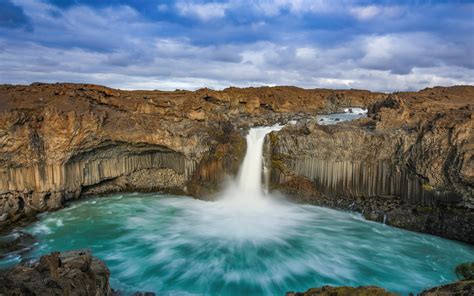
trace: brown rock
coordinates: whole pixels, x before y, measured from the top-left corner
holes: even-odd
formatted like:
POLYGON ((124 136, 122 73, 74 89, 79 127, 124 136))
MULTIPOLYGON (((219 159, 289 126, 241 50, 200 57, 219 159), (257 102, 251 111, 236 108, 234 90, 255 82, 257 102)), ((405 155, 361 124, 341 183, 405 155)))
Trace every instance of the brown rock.
POLYGON ((346 286, 338 287, 324 286, 320 288, 312 288, 304 292, 287 292, 285 296, 395 296, 396 294, 391 293, 381 288, 373 286, 350 287, 346 286))
POLYGON ((18 265, 0 276, 0 295, 94 295, 98 296, 105 295, 113 295, 109 283, 109 271, 103 262, 93 256, 87 251, 71 251, 63 253, 54 252, 48 255, 42 256, 39 261, 28 264, 18 265))
POLYGON ((460 281, 453 283, 436 287, 423 291, 418 295, 423 296, 469 296, 474 295, 474 280, 469 280, 467 281, 460 281))
POLYGON ((274 167, 271 179, 274 187, 284 191, 297 199, 316 204, 362 212, 366 218, 399 227, 474 243, 474 181, 473 177, 474 171, 474 119, 471 114, 474 109, 474 88, 466 85, 447 88, 433 88, 414 93, 395 93, 369 107, 372 118, 330 126, 322 126, 314 121, 285 128, 272 138, 272 163, 274 167))

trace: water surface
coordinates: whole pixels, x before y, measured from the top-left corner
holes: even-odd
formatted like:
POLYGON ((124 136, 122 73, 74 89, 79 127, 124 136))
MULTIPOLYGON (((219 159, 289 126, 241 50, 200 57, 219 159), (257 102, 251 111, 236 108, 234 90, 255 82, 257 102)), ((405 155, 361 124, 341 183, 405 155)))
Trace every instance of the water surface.
POLYGON ((207 202, 185 197, 145 194, 129 194, 97 198, 77 202, 61 211, 41 215, 40 221, 25 229, 38 238, 38 246, 28 257, 34 257, 56 250, 91 248, 94 254, 106 262, 111 271, 112 287, 126 291, 153 291, 171 295, 283 295, 287 291, 301 291, 312 287, 326 285, 377 285, 398 293, 418 292, 425 288, 445 283, 455 279, 453 270, 458 263, 474 260, 474 248, 468 245, 428 235, 415 233, 364 220, 358 215, 307 205, 299 205, 263 198, 250 206, 230 200, 215 202, 207 202))

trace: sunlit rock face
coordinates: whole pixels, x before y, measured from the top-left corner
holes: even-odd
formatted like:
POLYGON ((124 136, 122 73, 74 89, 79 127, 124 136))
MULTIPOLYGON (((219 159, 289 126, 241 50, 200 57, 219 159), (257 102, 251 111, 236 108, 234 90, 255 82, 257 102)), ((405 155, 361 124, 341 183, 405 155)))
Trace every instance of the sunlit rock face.
POLYGON ((0 90, 0 227, 40 212, 61 208, 66 201, 86 195, 122 191, 163 191, 191 195, 202 198, 212 198, 210 193, 215 192, 226 175, 232 175, 236 173, 245 151, 245 141, 241 127, 270 124, 287 120, 296 116, 303 117, 351 106, 362 107, 385 98, 385 94, 362 91, 305 90, 293 87, 255 88, 243 89, 231 88, 221 91, 202 89, 194 92, 177 90, 173 92, 151 91, 122 91, 94 85, 68 84, 34 84, 30 86, 1 85, 0 90))
POLYGON ((474 91, 472 87, 454 87, 449 89, 441 88, 428 89, 417 93, 402 93, 391 95, 385 100, 369 106, 369 118, 349 123, 322 126, 316 120, 291 126, 271 136, 272 182, 274 187, 292 194, 295 198, 314 203, 361 211, 367 218, 409 229, 426 232, 470 242, 474 241, 472 230, 474 226, 473 205, 473 132, 474 121, 472 117, 474 91))

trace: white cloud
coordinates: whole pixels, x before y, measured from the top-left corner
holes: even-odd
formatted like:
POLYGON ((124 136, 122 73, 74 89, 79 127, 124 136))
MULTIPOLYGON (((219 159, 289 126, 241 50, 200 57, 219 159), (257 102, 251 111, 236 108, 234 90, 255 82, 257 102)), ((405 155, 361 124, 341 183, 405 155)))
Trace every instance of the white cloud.
POLYGON ((349 10, 351 11, 351 12, 357 19, 362 20, 367 20, 372 18, 380 14, 380 9, 376 6, 373 5, 369 6, 355 7, 349 10))
POLYGON ((441 62, 444 52, 452 50, 453 45, 449 45, 442 49, 433 52, 430 46, 439 42, 428 35, 389 35, 361 37, 351 42, 328 48, 309 45, 301 46, 291 46, 268 42, 233 45, 226 44, 220 45, 198 46, 185 39, 154 39, 151 46, 144 43, 139 45, 145 50, 136 52, 128 48, 124 48, 113 53, 101 53, 78 49, 61 50, 38 45, 21 43, 14 44, 0 37, 0 75, 3 83, 30 83, 34 81, 54 82, 59 81, 86 82, 127 89, 194 89, 205 87, 220 89, 230 86, 293 85, 309 88, 321 87, 334 88, 358 88, 382 91, 417 89, 435 85, 474 84, 474 70, 451 64, 441 62), (395 67, 401 67, 404 71, 391 71, 395 67), (406 50, 397 49, 396 44, 401 44, 406 50), (428 56, 426 60, 419 58, 420 54, 428 56), (407 47, 409 43, 413 43, 411 47, 407 47))
MULTIPOLYGON (((231 39, 217 42, 196 42, 195 32, 203 34, 203 30, 185 31, 189 34, 159 35, 168 28, 161 22, 148 21, 135 10, 127 6, 98 9, 82 6, 75 6, 61 10, 54 6, 32 0, 16 0, 25 10, 25 14, 32 18, 35 32, 27 32, 20 36, 0 36, 0 83, 30 83, 36 81, 54 82, 63 81, 96 83, 119 88, 173 89, 178 88, 194 89, 206 86, 219 89, 229 86, 292 85, 310 88, 320 87, 337 88, 360 88, 384 91, 418 89, 434 85, 474 84, 474 64, 472 43, 463 40, 455 42, 446 37, 427 32, 403 33, 357 34, 334 43, 318 44, 306 30, 278 30, 272 27, 271 20, 256 20, 252 26, 237 28, 247 33, 265 32, 269 38, 258 38, 235 42, 231 39)), ((266 7, 265 15, 280 14, 283 10, 298 13, 330 11, 336 9, 326 5, 328 1, 284 0, 267 1, 261 0, 251 3, 253 9, 266 7)), ((223 17, 238 5, 246 4, 241 1, 234 1, 223 3, 196 4, 197 2, 178 2, 188 15, 202 20, 223 17)), ((364 20, 375 19, 394 12, 386 7, 376 6, 375 10, 362 13, 364 20)), ((229 26, 225 31, 209 32, 233 37, 236 27, 229 26)), ((177 8, 168 6, 169 10, 177 8)))
POLYGON ((215 2, 207 3, 196 3, 188 1, 180 1, 176 3, 176 7, 178 11, 181 15, 187 16, 191 16, 196 17, 203 21, 208 21, 212 19, 217 19, 225 17, 225 12, 229 5, 228 3, 213 3, 215 2))
POLYGON ((182 15, 196 17, 204 21, 207 21, 214 18, 222 18, 225 16, 227 11, 245 10, 260 13, 266 16, 275 16, 280 15, 283 11, 287 11, 293 14, 314 13, 327 13, 341 8, 341 3, 335 3, 334 1, 326 0, 257 0, 253 1, 241 0, 231 0, 223 2, 210 2, 206 3, 196 2, 192 0, 180 0, 176 5, 178 12, 182 15))
POLYGON ((377 17, 394 17, 398 16, 401 12, 401 8, 394 6, 385 6, 370 5, 366 6, 356 6, 349 8, 349 13, 357 19, 361 21, 367 21, 377 17))

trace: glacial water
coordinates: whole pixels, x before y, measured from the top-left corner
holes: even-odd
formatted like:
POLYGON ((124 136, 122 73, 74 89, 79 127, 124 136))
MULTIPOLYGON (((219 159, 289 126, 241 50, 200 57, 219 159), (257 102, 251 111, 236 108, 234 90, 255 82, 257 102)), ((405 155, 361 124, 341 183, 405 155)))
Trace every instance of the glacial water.
POLYGON ((247 137, 247 152, 238 177, 225 186, 218 201, 206 202, 187 197, 155 194, 122 194, 79 201, 60 211, 41 215, 39 221, 24 229, 35 236, 39 242, 31 252, 23 255, 11 254, 0 262, 3 266, 27 258, 34 258, 52 251, 88 248, 97 256, 106 262, 111 271, 111 281, 113 288, 129 293, 136 291, 152 291, 164 295, 283 295, 287 291, 303 291, 311 287, 326 285, 377 285, 402 295, 455 280, 454 267, 461 262, 474 261, 474 247, 464 244, 428 235, 411 232, 364 220, 360 215, 313 206, 289 203, 282 196, 264 194, 262 187, 262 148, 265 135, 281 126, 251 129, 247 137))
POLYGON ((272 207, 242 208, 235 209, 231 203, 199 201, 191 198, 149 194, 128 194, 90 199, 72 204, 69 208, 41 216, 41 220, 26 229, 38 238, 38 246, 26 257, 34 257, 56 250, 90 248, 94 254, 105 261, 110 269, 113 288, 131 292, 138 290, 159 292, 163 295, 282 295, 287 291, 301 291, 311 287, 326 285, 377 285, 398 293, 418 292, 424 288, 435 286, 456 279, 453 270, 458 263, 474 260, 474 248, 468 245, 432 236, 402 230, 364 220, 358 215, 307 205, 299 205, 278 201, 268 201, 272 207))
POLYGON ((346 121, 350 121, 356 119, 367 117, 367 109, 352 107, 354 108, 345 108, 343 113, 338 113, 321 115, 317 115, 316 118, 318 124, 323 125, 330 125, 335 124, 346 121))

